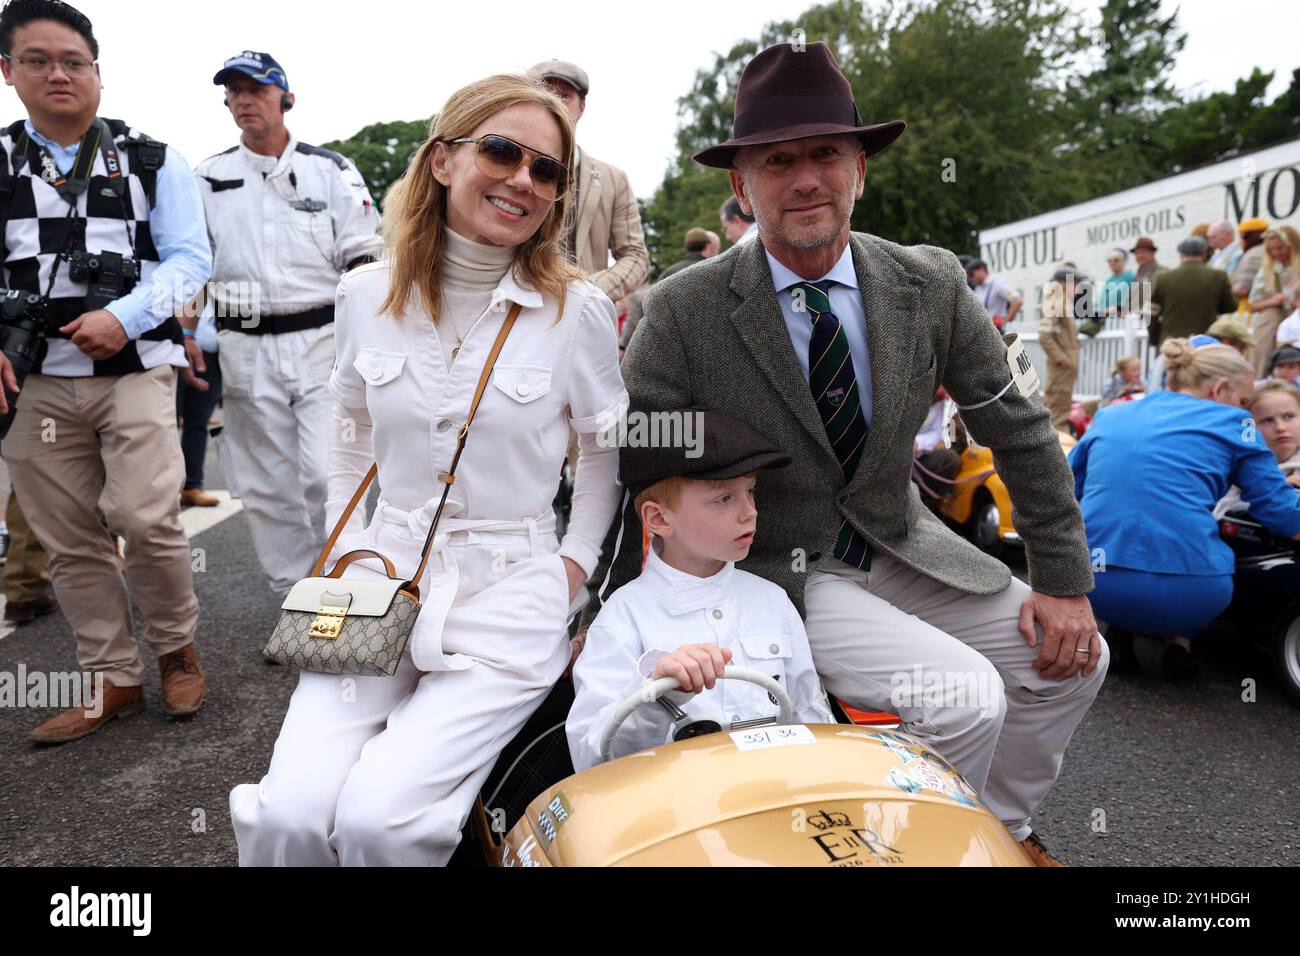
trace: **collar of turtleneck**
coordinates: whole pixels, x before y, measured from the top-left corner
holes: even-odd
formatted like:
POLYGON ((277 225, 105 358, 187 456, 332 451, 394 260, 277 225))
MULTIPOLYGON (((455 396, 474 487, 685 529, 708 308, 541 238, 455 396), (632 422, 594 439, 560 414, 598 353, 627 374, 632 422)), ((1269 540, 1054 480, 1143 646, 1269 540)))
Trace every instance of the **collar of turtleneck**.
POLYGON ((448 227, 444 227, 447 240, 441 273, 443 281, 453 288, 487 291, 495 290, 513 262, 515 251, 514 247, 501 247, 478 243, 464 237, 448 227))

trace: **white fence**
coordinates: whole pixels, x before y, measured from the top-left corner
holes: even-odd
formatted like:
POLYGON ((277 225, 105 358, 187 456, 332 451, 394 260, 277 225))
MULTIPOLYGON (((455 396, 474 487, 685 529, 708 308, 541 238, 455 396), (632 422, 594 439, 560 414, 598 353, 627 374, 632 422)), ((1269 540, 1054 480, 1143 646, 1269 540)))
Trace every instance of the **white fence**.
MULTIPOLYGON (((1100 398, 1101 392, 1113 372, 1117 360, 1126 356, 1138 356, 1142 362, 1143 377, 1145 381, 1151 359, 1151 351, 1147 346, 1147 329, 1139 317, 1132 315, 1107 319, 1103 330, 1094 337, 1080 335, 1080 365, 1074 389, 1074 399, 1083 401, 1100 398)), ((1018 333, 1044 385, 1047 379, 1048 361, 1038 341, 1037 322, 1016 322, 1008 325, 1004 331, 1018 333)))

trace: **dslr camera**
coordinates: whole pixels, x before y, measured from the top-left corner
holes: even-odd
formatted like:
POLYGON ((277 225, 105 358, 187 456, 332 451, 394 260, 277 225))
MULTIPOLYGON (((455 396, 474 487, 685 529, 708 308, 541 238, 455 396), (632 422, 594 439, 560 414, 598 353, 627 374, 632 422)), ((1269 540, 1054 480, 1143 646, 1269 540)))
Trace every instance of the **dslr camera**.
MULTIPOLYGON (((20 390, 32 367, 42 361, 47 350, 45 327, 47 312, 47 302, 38 294, 16 290, 0 289, 0 352, 10 361, 20 390)), ((0 419, 0 441, 7 435, 16 414, 17 395, 6 386, 4 392, 9 409, 0 419)))
POLYGON ((135 259, 110 252, 95 253, 75 252, 68 257, 70 276, 73 281, 89 283, 85 309, 91 311, 105 308, 109 304, 123 297, 133 289, 141 276, 140 263, 135 259))

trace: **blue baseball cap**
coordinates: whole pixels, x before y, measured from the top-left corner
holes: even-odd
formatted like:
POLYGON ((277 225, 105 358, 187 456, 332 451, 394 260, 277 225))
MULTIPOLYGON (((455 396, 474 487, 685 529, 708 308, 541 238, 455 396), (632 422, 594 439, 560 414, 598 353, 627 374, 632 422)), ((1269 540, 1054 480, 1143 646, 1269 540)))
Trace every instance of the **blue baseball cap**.
POLYGON ((226 60, 221 70, 213 78, 214 85, 220 86, 225 84, 228 74, 233 71, 241 73, 265 85, 275 84, 287 92, 289 87, 286 74, 278 62, 270 54, 251 51, 244 51, 238 55, 226 60))

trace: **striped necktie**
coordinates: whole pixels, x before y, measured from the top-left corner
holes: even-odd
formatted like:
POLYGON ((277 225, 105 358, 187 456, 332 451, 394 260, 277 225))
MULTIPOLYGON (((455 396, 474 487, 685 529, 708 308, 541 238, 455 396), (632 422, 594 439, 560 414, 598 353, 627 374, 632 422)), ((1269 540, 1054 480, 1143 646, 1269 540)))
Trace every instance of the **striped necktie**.
MULTIPOLYGON (((847 336, 839 320, 832 311, 828 292, 831 282, 824 280, 816 283, 800 283, 792 288, 803 297, 803 304, 812 319, 812 334, 809 352, 809 384, 823 424, 846 481, 853 477, 861 460, 868 432, 847 336)), ((847 521, 842 522, 833 553, 836 558, 854 567, 869 571, 871 564, 871 547, 847 521)))

